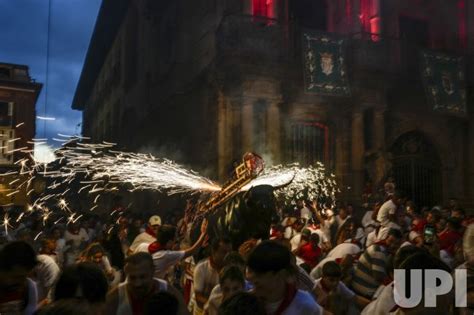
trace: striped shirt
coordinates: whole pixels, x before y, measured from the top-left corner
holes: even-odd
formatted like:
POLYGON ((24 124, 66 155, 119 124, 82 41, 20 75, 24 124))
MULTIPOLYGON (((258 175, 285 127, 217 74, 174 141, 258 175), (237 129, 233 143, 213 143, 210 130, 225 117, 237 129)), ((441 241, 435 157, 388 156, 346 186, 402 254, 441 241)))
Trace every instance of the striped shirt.
POLYGON ((380 279, 384 279, 387 275, 386 269, 386 265, 389 255, 385 246, 378 244, 374 244, 366 249, 366 250, 361 256, 356 267, 352 283, 352 287, 355 293, 370 299, 382 283, 380 279))

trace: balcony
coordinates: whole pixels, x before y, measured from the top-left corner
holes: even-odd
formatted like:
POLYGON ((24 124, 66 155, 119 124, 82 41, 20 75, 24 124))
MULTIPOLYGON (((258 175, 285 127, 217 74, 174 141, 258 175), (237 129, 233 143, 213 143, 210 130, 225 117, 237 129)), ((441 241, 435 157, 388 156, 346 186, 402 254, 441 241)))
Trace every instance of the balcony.
POLYGON ((230 15, 223 18, 217 32, 217 47, 218 55, 222 57, 238 57, 249 58, 255 60, 267 60, 274 61, 281 60, 285 55, 284 48, 284 29, 278 20, 268 18, 245 15, 230 15))

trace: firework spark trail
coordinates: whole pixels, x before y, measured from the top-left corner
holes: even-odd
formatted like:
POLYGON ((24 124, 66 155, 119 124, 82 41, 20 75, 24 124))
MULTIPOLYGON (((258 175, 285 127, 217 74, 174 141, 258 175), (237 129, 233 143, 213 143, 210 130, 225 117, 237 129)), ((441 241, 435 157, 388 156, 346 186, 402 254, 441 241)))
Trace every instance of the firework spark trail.
POLYGON ((203 191, 217 191, 222 188, 210 180, 201 176, 194 172, 186 169, 175 163, 166 159, 160 160, 148 154, 130 153, 116 151, 103 152, 99 150, 112 148, 113 144, 78 144, 79 151, 75 148, 61 150, 61 155, 65 157, 66 165, 61 167, 61 172, 51 173, 47 177, 64 177, 63 182, 74 179, 79 174, 92 174, 91 179, 83 180, 80 184, 97 184, 89 193, 104 191, 116 190, 116 187, 108 187, 112 183, 128 183, 132 185, 132 190, 149 189, 164 192, 170 194, 203 191))

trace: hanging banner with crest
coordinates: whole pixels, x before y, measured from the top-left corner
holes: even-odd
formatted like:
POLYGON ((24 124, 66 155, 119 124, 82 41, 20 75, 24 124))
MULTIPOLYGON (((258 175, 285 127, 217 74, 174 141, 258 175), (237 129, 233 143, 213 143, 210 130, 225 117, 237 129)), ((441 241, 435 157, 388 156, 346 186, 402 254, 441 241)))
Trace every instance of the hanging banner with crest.
POLYGON ((460 56, 454 56, 432 51, 422 51, 422 76, 424 85, 428 100, 436 111, 441 111, 453 114, 466 115, 466 96, 465 67, 464 58, 460 56))
POLYGON ((350 91, 347 76, 345 56, 345 51, 346 39, 319 32, 305 31, 303 34, 303 55, 305 92, 327 95, 340 96, 350 96, 350 91))

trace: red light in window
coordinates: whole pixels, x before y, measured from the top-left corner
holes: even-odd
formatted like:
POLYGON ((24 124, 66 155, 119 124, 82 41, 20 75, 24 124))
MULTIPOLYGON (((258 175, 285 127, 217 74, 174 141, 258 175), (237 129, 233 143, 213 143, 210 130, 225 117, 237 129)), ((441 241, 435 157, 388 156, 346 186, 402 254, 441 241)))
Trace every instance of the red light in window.
POLYGON ((269 17, 273 17, 274 14, 273 9, 273 4, 274 6, 273 0, 252 0, 252 14, 255 16, 269 17))

